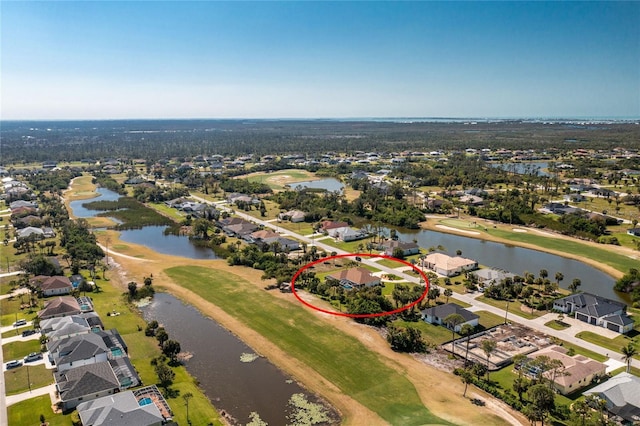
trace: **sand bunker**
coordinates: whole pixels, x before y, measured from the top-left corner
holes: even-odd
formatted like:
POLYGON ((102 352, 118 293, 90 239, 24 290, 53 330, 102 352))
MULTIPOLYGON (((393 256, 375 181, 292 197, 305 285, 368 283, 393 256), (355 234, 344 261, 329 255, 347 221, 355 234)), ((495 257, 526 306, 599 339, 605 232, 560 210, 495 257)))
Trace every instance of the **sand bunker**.
POLYGON ((480 235, 480 233, 481 232, 464 230, 456 228, 438 224, 439 225, 436 225, 437 228, 449 230, 451 231, 463 233, 473 235, 480 235))

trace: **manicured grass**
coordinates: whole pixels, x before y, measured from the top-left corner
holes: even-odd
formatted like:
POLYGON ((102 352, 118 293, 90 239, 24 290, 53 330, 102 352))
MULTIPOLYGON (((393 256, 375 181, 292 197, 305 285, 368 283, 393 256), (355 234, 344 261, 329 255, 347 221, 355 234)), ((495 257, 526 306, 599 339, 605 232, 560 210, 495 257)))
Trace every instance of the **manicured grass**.
MULTIPOLYGON (((612 377, 623 372, 626 372, 626 365, 625 367, 621 367, 611 372, 610 374, 612 377)), ((630 374, 640 377, 640 369, 632 366, 630 370, 630 374)))
MULTIPOLYGON (((20 310, 21 300, 20 296, 13 298, 0 299, 0 311, 2 314, 0 317, 0 324, 3 326, 8 326, 13 324, 18 319, 22 319, 31 320, 35 316, 37 311, 39 308, 35 307, 25 310, 20 310)), ((25 294, 22 300, 28 304, 29 295, 25 294)))
MULTIPOLYGON (((450 342, 452 338, 452 332, 444 326, 434 325, 421 320, 415 322, 411 322, 400 320, 395 320, 393 324, 404 327, 411 327, 419 329, 428 343, 436 345, 441 345, 447 342, 450 342)), ((460 338, 459 334, 455 333, 455 338, 460 338)))
MULTIPOLYGON (((620 335, 613 339, 611 339, 593 332, 588 331, 584 331, 577 334, 575 336, 586 341, 606 348, 617 353, 621 352, 621 350, 625 345, 626 347, 629 342, 633 342, 632 338, 627 335, 620 335)), ((637 355, 633 358, 640 359, 640 355, 637 355)), ((631 333, 635 335, 638 333, 631 333)))
MULTIPOLYGON (((527 319, 533 319, 538 317, 544 314, 544 312, 541 312, 534 309, 532 316, 531 312, 531 308, 525 307, 527 312, 521 311, 522 302, 519 301, 509 302, 509 310, 508 315, 516 314, 517 315, 527 319)), ((497 300, 483 296, 481 296, 475 299, 489 305, 497 307, 501 309, 506 309, 506 301, 502 300, 497 300)))
POLYGON ((3 359, 7 362, 11 360, 21 359, 30 353, 35 352, 40 352, 41 345, 38 339, 33 340, 23 341, 18 341, 9 343, 2 345, 3 355, 3 359))
POLYGON ((38 396, 38 397, 26 400, 7 407, 8 419, 8 424, 12 426, 34 426, 40 424, 39 418, 42 413, 50 426, 69 426, 71 423, 71 415, 53 414, 51 406, 51 400, 49 395, 38 396))
POLYGON ((9 370, 4 373, 5 380, 6 394, 11 395, 29 391, 29 380, 31 384, 31 389, 36 389, 53 383, 54 381, 51 369, 47 370, 45 366, 41 364, 33 366, 28 366, 28 372, 27 369, 27 364, 20 367, 9 370))
POLYGON ((562 322, 557 321, 559 320, 552 320, 546 323, 545 322, 545 326, 549 327, 555 330, 563 330, 568 328, 572 325, 562 322))
POLYGON ((595 360, 601 362, 605 362, 608 358, 605 356, 594 352, 576 345, 565 341, 560 339, 554 339, 556 343, 568 349, 573 349, 576 354, 579 354, 584 356, 595 360))
POLYGON ((284 221, 276 223, 278 227, 302 235, 309 235, 313 233, 313 224, 305 222, 292 223, 290 222, 284 221))
POLYGON ((178 210, 179 209, 172 208, 163 203, 147 203, 146 205, 156 211, 166 216, 167 216, 176 221, 179 222, 185 219, 186 215, 178 210))
POLYGON ((513 241, 527 243, 536 245, 561 252, 570 253, 594 260, 600 263, 606 264, 624 273, 625 273, 631 268, 637 267, 637 260, 626 256, 617 254, 607 250, 591 246, 574 241, 537 235, 530 233, 519 233, 497 229, 491 229, 490 234, 513 241))
POLYGON ((479 317, 479 324, 486 329, 491 328, 504 323, 504 316, 500 316, 487 311, 477 311, 475 312, 479 317))
POLYGON ((444 424, 448 423, 431 414, 421 401, 416 390, 409 380, 384 364, 375 353, 370 351, 356 339, 329 326, 309 313, 307 309, 273 297, 237 276, 228 273, 223 276, 204 268, 186 266, 164 270, 174 281, 220 307, 272 342, 291 355, 315 370, 345 393, 380 415, 384 419, 393 425, 444 424), (257 307, 261 313, 256 316, 257 307))
MULTIPOLYGON (((505 390, 509 389, 513 391, 513 383, 518 376, 513 370, 513 364, 511 364, 497 371, 490 373, 490 380, 498 384, 501 389, 505 390)), ((559 394, 555 394, 555 400, 556 406, 561 405, 569 406, 575 401, 565 396, 559 394)), ((527 397, 526 392, 523 396, 523 401, 527 402, 527 397)))

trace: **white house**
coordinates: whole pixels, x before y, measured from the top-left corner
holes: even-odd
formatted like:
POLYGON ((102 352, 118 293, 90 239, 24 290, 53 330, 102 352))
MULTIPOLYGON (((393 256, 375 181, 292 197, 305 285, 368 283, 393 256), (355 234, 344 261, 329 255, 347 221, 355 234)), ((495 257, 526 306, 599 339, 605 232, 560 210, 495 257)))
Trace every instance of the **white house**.
POLYGON ((451 277, 466 271, 474 270, 478 268, 478 262, 474 260, 458 256, 454 257, 441 253, 431 253, 426 256, 422 262, 423 266, 441 275, 451 277))
POLYGON ((454 327, 458 333, 463 325, 468 324, 475 328, 479 323, 479 316, 469 311, 454 303, 446 303, 448 304, 438 305, 422 310, 423 319, 427 322, 433 324, 443 325, 446 317, 452 314, 459 314, 464 318, 464 322, 454 327))
POLYGON ((614 301, 595 295, 587 293, 577 293, 554 301, 553 309, 560 311, 567 314, 575 314, 575 318, 581 321, 594 325, 599 326, 624 334, 633 329, 634 322, 626 313, 626 305, 620 302, 614 301))

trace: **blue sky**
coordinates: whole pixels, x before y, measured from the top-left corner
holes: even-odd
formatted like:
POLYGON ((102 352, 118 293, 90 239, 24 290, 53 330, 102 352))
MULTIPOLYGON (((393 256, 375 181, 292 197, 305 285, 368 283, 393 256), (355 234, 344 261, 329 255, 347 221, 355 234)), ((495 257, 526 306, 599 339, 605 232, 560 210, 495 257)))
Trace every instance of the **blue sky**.
POLYGON ((1 119, 185 118, 430 117, 640 117, 640 2, 176 2, 0 2, 1 23, 1 119))

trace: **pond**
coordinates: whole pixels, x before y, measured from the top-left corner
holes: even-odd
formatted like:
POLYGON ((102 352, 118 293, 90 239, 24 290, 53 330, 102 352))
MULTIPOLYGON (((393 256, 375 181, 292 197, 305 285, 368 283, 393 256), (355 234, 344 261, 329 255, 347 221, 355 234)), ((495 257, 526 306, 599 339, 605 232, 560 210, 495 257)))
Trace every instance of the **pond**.
MULTIPOLYGON (((256 411, 264 421, 271 425, 287 425, 288 402, 293 394, 304 393, 311 402, 318 402, 317 398, 311 394, 263 357, 252 356, 254 350, 216 322, 204 316, 193 307, 166 293, 156 293, 152 303, 142 309, 146 321, 156 320, 165 328, 170 336, 177 336, 183 351, 192 355, 185 363, 186 368, 200 383, 202 389, 218 410, 224 410, 242 424, 249 423, 249 415, 256 411)), ((336 413, 332 411, 332 417, 337 418, 336 413)))
MULTIPOLYGON (((211 248, 202 247, 198 247, 189 240, 188 236, 182 235, 165 235, 164 230, 168 227, 162 226, 148 226, 141 229, 136 229, 120 231, 120 239, 125 242, 143 245, 160 253, 195 259, 217 259, 218 257, 211 248)), ((91 199, 79 200, 71 202, 70 206, 75 216, 83 218, 94 217, 101 211, 88 209, 82 206, 83 204, 95 201, 115 201, 119 199, 120 195, 113 191, 103 188, 98 188, 97 191, 100 195, 91 199)), ((116 219, 109 218, 117 222, 121 222, 116 219)))
POLYGON ((517 163, 513 162, 499 163, 487 163, 494 167, 500 168, 504 170, 513 171, 519 174, 528 174, 533 173, 534 175, 545 176, 550 176, 547 170, 548 168, 548 162, 525 162, 517 163))
POLYGON ((195 246, 186 235, 165 235, 164 231, 168 227, 162 226, 147 226, 141 229, 126 230, 120 231, 120 241, 143 245, 155 251, 160 253, 184 257, 194 259, 217 259, 218 257, 211 248, 195 246))
POLYGON ((623 295, 613 291, 614 279, 600 270, 579 261, 539 251, 466 237, 426 230, 412 232, 406 230, 398 231, 398 235, 401 240, 408 241, 416 240, 419 246, 426 249, 440 245, 444 246, 448 254, 455 255, 457 250, 462 250, 462 256, 476 260, 482 265, 504 269, 521 276, 526 270, 538 276, 540 269, 547 269, 550 278, 553 282, 556 271, 564 274, 564 280, 560 282, 560 287, 567 288, 574 278, 579 278, 581 282, 580 291, 596 294, 614 300, 625 302, 623 295))
POLYGON ((331 192, 336 191, 341 192, 344 188, 344 184, 338 180, 334 178, 325 178, 317 180, 298 182, 290 184, 291 189, 296 189, 306 187, 312 189, 322 189, 331 192))
POLYGON ((84 218, 95 217, 99 211, 87 209, 82 205, 88 203, 95 201, 114 201, 118 200, 121 196, 117 193, 108 189, 104 188, 97 188, 96 192, 100 194, 99 196, 89 199, 78 200, 70 202, 70 206, 72 210, 74 215, 79 218, 84 218))

